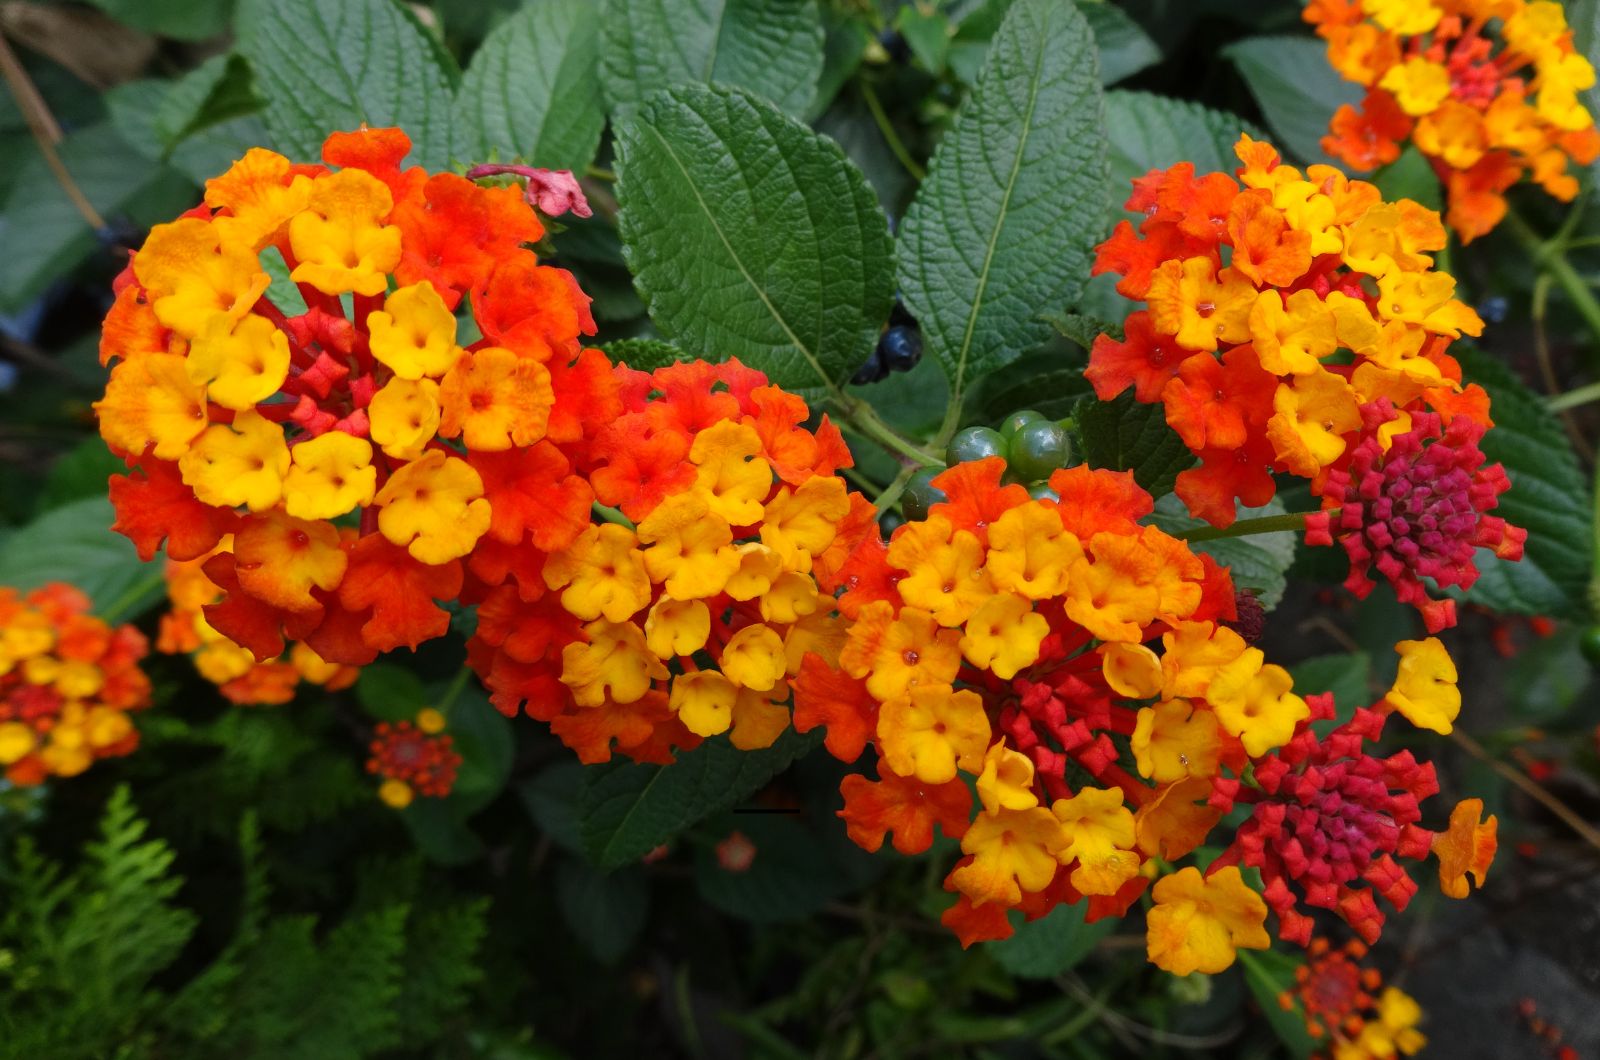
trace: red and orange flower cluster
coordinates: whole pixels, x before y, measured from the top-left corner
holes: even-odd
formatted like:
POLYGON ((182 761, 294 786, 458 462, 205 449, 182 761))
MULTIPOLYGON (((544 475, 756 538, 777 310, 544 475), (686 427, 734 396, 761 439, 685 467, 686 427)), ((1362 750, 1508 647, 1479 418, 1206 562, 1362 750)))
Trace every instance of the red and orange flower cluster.
MULTIPOLYGON (((262 662, 253 653, 216 631, 205 619, 204 608, 220 601, 224 594, 203 572, 207 556, 186 560, 167 560, 166 573, 170 610, 161 617, 156 649, 166 654, 190 654, 198 673, 217 686, 224 697, 237 705, 277 705, 290 702, 301 682, 318 685, 331 692, 353 685, 360 669, 323 661, 306 643, 294 643, 283 657, 262 662)), ((231 536, 224 536, 217 549, 224 551, 231 547, 231 536)))
POLYGON ((36 786, 51 776, 68 777, 82 773, 97 759, 126 755, 137 746, 139 737, 129 713, 149 705, 150 682, 138 665, 147 652, 146 638, 130 625, 113 628, 90 614, 90 599, 68 585, 53 583, 25 594, 0 586, 0 762, 6 781, 19 786, 36 786))
POLYGON ((1307 962, 1295 970, 1295 986, 1278 998, 1285 1011, 1298 1008, 1306 1021, 1307 1031, 1319 1047, 1318 1055, 1333 1060, 1389 1060, 1418 1053, 1427 1040, 1416 1028, 1423 1012, 1415 1000, 1395 986, 1383 987, 1383 978, 1376 968, 1361 965, 1368 948, 1356 939, 1337 949, 1324 938, 1316 938, 1309 947, 1307 962))
MULTIPOLYGON (((1343 507, 1336 525, 1352 559, 1351 588, 1370 589, 1364 570, 1370 560, 1421 610, 1432 633, 1455 621, 1449 601, 1430 601, 1419 577, 1465 588, 1477 578, 1473 550, 1482 545, 1509 559, 1520 558, 1524 533, 1487 514, 1506 485, 1503 470, 1485 467, 1475 443, 1489 423, 1489 398, 1477 385, 1462 386, 1460 364, 1445 351, 1454 337, 1481 333, 1479 316, 1454 298, 1455 281, 1431 267, 1447 236, 1436 214, 1408 200, 1385 203, 1376 188, 1321 165, 1302 171, 1281 163, 1272 147, 1243 137, 1238 144, 1238 180, 1217 172, 1198 177, 1188 162, 1140 177, 1126 206, 1144 216, 1137 229, 1125 220, 1099 249, 1094 271, 1119 274, 1118 292, 1148 305, 1127 317, 1124 340, 1096 339, 1086 374, 1103 400, 1132 387, 1138 401, 1163 404, 1167 421, 1200 461, 1179 475, 1175 489, 1193 514, 1223 528, 1235 521, 1237 502, 1261 506, 1275 495, 1274 471, 1305 477, 1328 508, 1343 507)), ((1317 540, 1332 543, 1332 525, 1317 527, 1317 540)))
POLYGON ((414 720, 403 720, 393 723, 384 722, 376 725, 366 768, 369 774, 382 778, 378 791, 379 798, 393 809, 404 809, 419 795, 426 798, 445 798, 454 786, 462 758, 454 749, 452 736, 445 732, 447 723, 443 713, 430 707, 418 711, 414 720))
POLYGON ((1408 137, 1433 165, 1448 191, 1447 220, 1465 242, 1491 231, 1506 214, 1505 191, 1528 176, 1561 201, 1572 201, 1580 186, 1568 163, 1586 166, 1600 156, 1600 133, 1578 94, 1595 85, 1595 70, 1576 50, 1561 4, 1550 0, 1312 0, 1303 15, 1328 43, 1329 59, 1340 75, 1368 89, 1360 108, 1343 105, 1334 116, 1323 150, 1357 169, 1366 170, 1394 161, 1408 137))
MULTIPOLYGON (((1128 474, 1071 467, 1051 476, 1053 499, 1001 484, 1003 461, 993 458, 955 467, 933 480, 948 498, 883 541, 871 523, 831 580, 849 624, 837 662, 807 654, 796 683, 796 729, 826 728, 826 747, 845 762, 875 748, 877 780, 852 775, 841 785, 851 838, 875 851, 892 831, 896 850, 917 854, 932 845, 934 827, 961 841, 964 855, 945 882, 959 897, 943 919, 967 942, 1009 936, 1011 908, 1033 918, 1087 898, 1090 918, 1124 914, 1143 892, 1158 861, 1177 861, 1203 843, 1233 803, 1256 803, 1253 821, 1206 874, 1188 866, 1157 881, 1147 924, 1150 958, 1177 974, 1221 971, 1240 947, 1265 948, 1269 903, 1285 936, 1300 937, 1290 884, 1310 902, 1339 909, 1345 883, 1367 873, 1380 877, 1394 899, 1388 855, 1404 833, 1407 853, 1427 855, 1431 834, 1416 827, 1416 800, 1431 793, 1431 772, 1411 764, 1416 780, 1400 775, 1401 755, 1383 762, 1360 757, 1360 738, 1319 745, 1308 723, 1324 713, 1293 692, 1290 676, 1232 629, 1236 595, 1227 571, 1154 526, 1140 525, 1153 503, 1128 474), (1246 885, 1239 863, 1274 871, 1266 899, 1246 885), (1389 786, 1405 787, 1413 798, 1389 797, 1389 786)), ((1448 727, 1459 705, 1452 668, 1437 640, 1403 644, 1402 679, 1374 719, 1393 708, 1426 725, 1448 727)))

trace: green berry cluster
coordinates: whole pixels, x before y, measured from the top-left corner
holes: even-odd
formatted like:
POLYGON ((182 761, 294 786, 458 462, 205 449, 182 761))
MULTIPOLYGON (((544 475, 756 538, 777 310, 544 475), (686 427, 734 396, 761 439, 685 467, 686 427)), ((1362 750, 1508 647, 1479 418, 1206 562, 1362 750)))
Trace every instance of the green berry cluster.
MULTIPOLYGON (((945 455, 947 464, 951 465, 998 456, 1006 461, 1007 469, 1002 482, 1024 484, 1035 497, 1052 496, 1047 480, 1054 471, 1070 464, 1073 454, 1067 421, 1055 421, 1034 410, 1019 410, 1006 417, 997 428, 975 426, 962 429, 949 442, 945 455)), ((903 494, 901 505, 906 518, 912 520, 925 518, 931 505, 944 500, 943 493, 930 482, 944 469, 927 467, 910 479, 903 494)))

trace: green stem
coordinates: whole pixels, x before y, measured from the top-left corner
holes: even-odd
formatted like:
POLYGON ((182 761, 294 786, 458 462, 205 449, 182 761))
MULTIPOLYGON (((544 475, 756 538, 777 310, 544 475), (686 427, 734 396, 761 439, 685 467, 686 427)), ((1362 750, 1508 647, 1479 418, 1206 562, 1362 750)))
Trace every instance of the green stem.
POLYGON ((606 169, 597 165, 591 164, 585 169, 585 175, 593 179, 599 180, 608 183, 615 183, 617 178, 614 171, 606 169))
POLYGON ((136 615, 122 613, 133 607, 144 597, 152 592, 165 581, 164 563, 157 563, 155 571, 132 585, 111 603, 104 611, 102 616, 108 625, 116 625, 136 615))
POLYGON ((1554 395, 1546 399, 1545 403, 1548 410, 1552 412, 1560 412, 1586 404, 1600 399, 1600 382, 1596 382, 1554 395))
POLYGON ((1593 473, 1593 480, 1591 484, 1592 509, 1591 524, 1592 541, 1591 548, 1591 572, 1589 584, 1589 603, 1593 614, 1600 615, 1600 459, 1596 459, 1593 473))
POLYGON ((472 672, 467 666, 463 665, 441 695, 435 709, 448 718, 451 709, 472 676, 472 672))
POLYGON ((864 402, 840 395, 834 399, 841 413, 854 429, 891 452, 923 466, 943 466, 943 461, 901 434, 881 419, 874 409, 864 402))
POLYGON ((1203 526, 1178 533, 1177 536, 1190 543, 1276 532, 1304 531, 1307 516, 1314 513, 1302 512, 1259 517, 1237 521, 1225 528, 1203 526))
POLYGON ((592 506, 593 514, 603 521, 623 526, 630 530, 636 529, 635 524, 617 509, 603 505, 595 501, 592 506))
POLYGON ((917 468, 908 465, 900 473, 892 483, 880 494, 875 503, 876 512, 880 515, 889 509, 899 499, 911 477, 916 473, 917 468))
POLYGON ((862 80, 861 85, 863 96, 875 122, 892 152, 911 176, 919 183, 925 179, 926 171, 910 153, 895 130, 873 86, 868 81, 862 80))
MULTIPOLYGON (((1566 258, 1564 239, 1544 240, 1515 212, 1507 212, 1506 229, 1523 244, 1537 266, 1551 276, 1562 289, 1575 309, 1585 320, 1597 344, 1600 344, 1600 301, 1566 258)), ((1595 360, 1596 345, 1590 345, 1591 360, 1595 360)))

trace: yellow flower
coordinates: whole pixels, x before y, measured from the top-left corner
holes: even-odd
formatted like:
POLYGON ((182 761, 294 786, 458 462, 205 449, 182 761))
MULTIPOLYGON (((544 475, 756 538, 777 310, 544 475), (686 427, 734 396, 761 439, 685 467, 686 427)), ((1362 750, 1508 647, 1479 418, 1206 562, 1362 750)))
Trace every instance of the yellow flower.
POLYGON ((484 497, 481 477, 468 462, 435 449, 397 470, 377 493, 373 502, 380 506, 379 529, 389 541, 404 548, 421 563, 438 565, 467 554, 488 529, 492 509, 484 497))
POLYGON ((1012 593, 999 593, 988 598, 967 621, 959 643, 962 654, 974 665, 986 669, 1007 681, 1038 659, 1042 643, 1050 630, 1048 620, 1033 611, 1030 602, 1012 593))
POLYGON ((1147 914, 1147 948, 1150 961, 1173 974, 1186 975, 1196 971, 1213 975, 1233 965, 1238 949, 1267 949, 1271 940, 1264 928, 1267 908, 1263 898, 1245 884, 1237 866, 1228 866, 1205 878, 1192 866, 1158 880, 1152 892, 1155 904, 1147 914))
POLYGON ((972 856, 972 862, 951 872, 950 883, 969 897, 974 904, 998 903, 1008 906, 1019 904, 1023 892, 1036 893, 1050 886, 1059 865, 1058 856, 1068 843, 1068 838, 1056 817, 1042 806, 1024 810, 1001 810, 996 813, 980 813, 962 838, 962 851, 972 856))
POLYGON ((8 766, 24 758, 34 750, 37 742, 33 730, 19 721, 0 722, 0 766, 8 766))
POLYGON ((394 204, 388 187, 364 171, 352 168, 316 178, 305 210, 292 218, 289 224, 290 245, 297 264, 290 277, 297 283, 308 283, 329 296, 352 292, 368 297, 385 293, 389 273, 397 266, 401 253, 401 229, 383 223, 394 204))
POLYGON ((786 485, 766 505, 760 536, 762 542, 777 553, 787 568, 805 573, 810 571, 814 557, 822 554, 833 541, 839 524, 849 511, 850 504, 844 479, 834 476, 815 476, 792 491, 786 485))
POLYGON ((1161 565, 1160 560, 1134 536, 1099 532, 1091 540, 1092 558, 1086 557, 1077 561, 1070 571, 1065 609, 1068 617, 1101 640, 1141 642, 1144 628, 1156 618, 1160 605, 1160 593, 1148 580, 1161 565))
POLYGON ((783 561, 775 551, 758 542, 747 542, 734 546, 739 565, 728 580, 724 590, 733 600, 746 601, 762 597, 777 583, 785 572, 783 561))
POLYGON ((386 298, 383 309, 369 313, 367 319, 372 355, 403 380, 441 377, 451 368, 462 351, 455 343, 456 319, 430 282, 423 281, 394 291, 386 298))
POLYGON ((690 732, 703 737, 710 737, 727 731, 732 723, 734 706, 738 695, 738 689, 726 676, 714 671, 697 671, 677 676, 673 681, 669 698, 669 705, 690 732))
POLYGON ((397 810, 406 808, 413 800, 414 793, 411 787, 403 781, 393 778, 388 778, 381 783, 378 790, 379 799, 390 807, 397 810))
POLYGON ((1287 305, 1277 290, 1266 290, 1259 294, 1250 312, 1249 324, 1252 343, 1263 368, 1276 375, 1303 375, 1321 370, 1320 359, 1332 354, 1337 347, 1333 315, 1316 293, 1308 290, 1296 291, 1288 296, 1287 305))
POLYGON ((1038 799, 1033 789, 1035 772, 1033 762, 1027 755, 1012 749, 1003 740, 992 743, 984 757, 983 766, 976 783, 976 788, 985 810, 992 814, 1003 810, 1025 810, 1038 805, 1038 799))
POLYGON ((861 610, 849 633, 849 641, 840 656, 840 665, 853 677, 864 678, 869 692, 878 700, 884 701, 905 695, 909 690, 920 685, 947 687, 954 681, 961 664, 958 632, 940 628, 929 613, 913 607, 902 608, 897 617, 888 601, 873 601, 861 610))
POLYGON ((1379 278, 1378 312, 1385 319, 1420 325, 1430 331, 1454 338, 1463 333, 1473 336, 1481 335, 1483 323, 1474 310, 1453 298, 1455 280, 1448 274, 1428 272, 1424 273, 1397 273, 1379 278))
POLYGON ((292 450, 292 464, 284 481, 285 508, 291 516, 308 519, 332 519, 371 503, 375 492, 376 470, 372 465, 372 448, 368 441, 335 429, 312 439, 300 441, 292 450))
POLYGON ((1344 453, 1347 444, 1344 435, 1359 430, 1361 423, 1360 410, 1350 384, 1337 374, 1318 367, 1313 374, 1298 376, 1290 383, 1279 385, 1274 395, 1274 414, 1268 423, 1267 434, 1279 458, 1294 473, 1307 477, 1314 477, 1344 453))
POLYGON ((209 399, 227 408, 238 410, 249 409, 276 393, 287 377, 290 355, 286 335, 265 317, 251 315, 235 323, 222 313, 213 316, 191 346, 185 365, 190 381, 205 387, 209 399))
POLYGON ((1246 651, 1248 645, 1235 630, 1209 622, 1182 622, 1161 636, 1164 649, 1161 661, 1163 677, 1162 695, 1167 698, 1204 698, 1211 682, 1220 668, 1235 660, 1246 651))
POLYGON ((1175 336, 1181 346, 1194 351, 1216 351, 1219 342, 1238 343, 1249 341, 1248 317, 1256 296, 1256 288, 1245 278, 1226 268, 1219 275, 1210 257, 1194 257, 1181 260, 1166 260, 1152 274, 1147 300, 1152 323, 1159 333, 1175 336))
POLYGON ((947 685, 921 684, 882 704, 877 723, 878 744, 887 768, 902 776, 914 776, 928 784, 942 784, 955 778, 958 768, 972 774, 980 771, 992 732, 980 696, 971 690, 954 691, 947 685))
POLYGON ((807 615, 815 613, 822 604, 822 598, 813 579, 809 576, 786 570, 759 600, 759 608, 764 621, 782 624, 792 623, 807 615))
POLYGON ((611 622, 624 622, 650 602, 651 588, 643 554, 637 549, 634 532, 617 524, 590 525, 568 548, 548 556, 543 569, 543 577, 548 588, 561 590, 561 603, 566 610, 582 620, 590 621, 603 616, 611 622))
POLYGON ((153 454, 163 460, 177 460, 206 427, 208 420, 204 389, 190 380, 183 357, 170 354, 149 353, 118 363, 111 372, 104 397, 94 404, 104 440, 127 453, 140 454, 153 444, 153 454))
POLYGON ((562 653, 562 674, 560 680, 570 688, 575 702, 581 707, 599 707, 608 699, 619 704, 633 703, 644 697, 655 680, 665 680, 670 675, 665 666, 648 648, 643 631, 631 622, 613 623, 600 618, 583 626, 589 642, 567 644, 562 653))
POLYGON ((1461 707, 1462 697, 1457 685, 1458 672, 1447 650, 1437 638, 1429 637, 1421 641, 1411 640, 1397 642, 1396 648, 1401 657, 1395 681, 1385 700, 1416 726, 1449 735, 1461 707))
POLYGON ((468 450, 498 451, 539 442, 545 435, 554 395, 548 369, 543 364, 500 347, 483 347, 460 356, 445 375, 438 391, 441 410, 439 434, 449 439, 460 435, 468 450))
POLYGON ((1145 699, 1157 695, 1162 687, 1163 677, 1161 661, 1150 648, 1142 644, 1113 642, 1102 645, 1099 649, 1102 659, 1102 671, 1108 685, 1118 694, 1131 699, 1145 699))
POLYGON ((283 495, 284 478, 290 469, 291 457, 280 427, 251 410, 236 413, 232 425, 216 424, 206 429, 178 462, 183 481, 194 489, 196 496, 205 503, 223 507, 246 506, 252 511, 262 511, 276 506, 283 495))
POLYGON ((763 517, 763 502, 772 488, 773 477, 770 465, 762 456, 762 441, 753 427, 730 420, 723 420, 695 435, 689 454, 690 462, 698 468, 698 487, 706 493, 710 508, 733 526, 752 526, 763 517))
POLYGON ((1450 167, 1461 170, 1469 169, 1483 158, 1490 146, 1485 116, 1473 107, 1454 100, 1446 100, 1437 110, 1420 118, 1413 132, 1413 138, 1418 148, 1427 155, 1440 158, 1450 167))
POLYGON ((1434 110, 1450 96, 1451 84, 1449 73, 1442 64, 1419 57, 1413 57, 1391 68, 1378 83, 1380 87, 1393 93, 1400 106, 1407 114, 1416 117, 1427 114, 1434 110))
POLYGON ((770 690, 782 679, 786 670, 786 658, 782 639, 772 628, 759 624, 753 624, 740 629, 729 638, 722 650, 720 662, 723 673, 736 685, 760 691, 770 690))
POLYGON ((706 497, 698 490, 670 496, 656 507, 638 526, 638 540, 652 546, 643 553, 646 569, 652 581, 662 584, 666 593, 676 599, 685 600, 709 597, 721 592, 740 564, 740 556, 732 546, 731 529, 725 519, 710 511, 706 497))
POLYGON ((887 561, 891 566, 908 573, 898 583, 899 595, 908 604, 929 611, 942 626, 958 627, 993 593, 989 578, 984 569, 984 550, 976 536, 965 530, 955 531, 949 519, 936 515, 924 521, 908 524, 895 534, 887 549, 887 561))
POLYGON ((733 723, 729 735, 730 742, 737 750, 748 751, 770 747, 789 726, 790 713, 784 704, 789 696, 788 682, 779 682, 772 690, 763 691, 747 688, 739 689, 733 708, 733 723))
POLYGON ((1014 592, 1033 600, 1048 599, 1059 595, 1066 589, 1070 567, 1083 558, 1083 550, 1077 537, 1065 530, 1059 512, 1038 502, 1009 509, 989 527, 988 552, 986 570, 996 589, 1014 592))
POLYGON ((437 433, 440 419, 439 386, 432 379, 408 380, 397 377, 388 381, 374 396, 367 409, 371 438, 389 456, 397 460, 415 460, 437 433))
POLYGON ((1441 19, 1443 12, 1437 5, 1429 0, 1363 0, 1363 11, 1384 28, 1399 36, 1414 36, 1430 32, 1441 19))
POLYGON ((218 227, 198 218, 185 218, 154 227, 132 262, 134 274, 146 291, 158 321, 183 337, 193 339, 202 334, 214 318, 220 315, 231 321, 240 321, 252 308, 271 282, 250 245, 226 238, 218 227))
POLYGON ((658 657, 666 659, 678 656, 689 656, 706 645, 710 631, 710 612, 706 604, 701 600, 679 601, 663 595, 651 608, 644 623, 647 644, 658 657))
POLYGON ((1240 656, 1217 670, 1206 691, 1206 697, 1222 726, 1229 734, 1239 738, 1250 756, 1258 757, 1288 742, 1299 722, 1310 715, 1309 707, 1302 698, 1292 692, 1292 678, 1286 670, 1274 664, 1264 664, 1264 654, 1257 648, 1247 648, 1240 656))
POLYGON ((1122 791, 1084 787, 1069 799, 1057 800, 1052 807, 1052 813, 1061 823, 1070 843, 1058 855, 1063 865, 1076 858, 1078 865, 1070 877, 1073 885, 1086 895, 1112 895, 1139 871, 1141 859, 1132 849, 1135 845, 1135 822, 1133 813, 1125 806, 1122 791))
POLYGON ((1169 783, 1189 776, 1208 777, 1217 774, 1220 752, 1219 726, 1215 715, 1182 699, 1169 699, 1139 710, 1131 745, 1140 774, 1158 783, 1169 783))

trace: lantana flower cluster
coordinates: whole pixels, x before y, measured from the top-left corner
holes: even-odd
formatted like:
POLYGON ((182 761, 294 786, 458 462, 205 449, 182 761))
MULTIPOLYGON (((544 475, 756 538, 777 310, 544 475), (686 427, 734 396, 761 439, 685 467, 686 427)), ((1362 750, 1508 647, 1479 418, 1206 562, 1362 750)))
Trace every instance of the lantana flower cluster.
POLYGON ((395 809, 404 809, 417 797, 443 798, 449 795, 454 786, 462 758, 453 747, 453 739, 446 731, 447 721, 442 712, 430 707, 418 711, 415 718, 381 723, 375 727, 367 768, 368 773, 381 778, 377 794, 385 804, 395 809))
MULTIPOLYGON (((1291 678, 1229 625, 1237 616, 1235 591, 1227 571, 1158 528, 1140 522, 1154 507, 1129 474, 1076 467, 1055 472, 1044 498, 1002 483, 1003 461, 993 458, 956 466, 933 480, 946 499, 884 541, 871 523, 836 574, 840 610, 851 619, 836 663, 808 654, 796 683, 796 728, 825 727, 828 750, 851 763, 872 745, 878 778, 846 777, 841 815, 857 843, 876 851, 891 832, 896 849, 911 855, 930 848, 935 826, 960 841, 963 855, 945 882, 959 897, 943 918, 966 943, 1011 935, 1010 909, 1033 918, 1087 898, 1089 918, 1124 914, 1146 889, 1160 862, 1178 861, 1204 843, 1231 804, 1258 800, 1255 830, 1241 829, 1228 852, 1203 873, 1192 865, 1159 877, 1147 921, 1150 959, 1176 974, 1226 969, 1239 948, 1266 948, 1269 903, 1284 935, 1299 938, 1297 912, 1270 886, 1265 899, 1247 884, 1239 865, 1269 866, 1251 850, 1271 848, 1292 870, 1272 875, 1275 887, 1324 905, 1327 874, 1390 868, 1373 850, 1392 849, 1403 828, 1412 853, 1428 854, 1431 834, 1414 827, 1414 804, 1376 797, 1368 768, 1327 764, 1355 753, 1345 740, 1321 747, 1308 723, 1326 714, 1293 691, 1291 678), (1343 789, 1351 807, 1307 793, 1310 810, 1281 805, 1320 783, 1343 789), (1368 846, 1345 849, 1355 828, 1366 829, 1368 846)), ((1459 706, 1452 667, 1437 640, 1409 644, 1391 709, 1446 728, 1459 706)), ((1378 788, 1407 785, 1399 756, 1378 764, 1378 788)), ((1416 798, 1433 793, 1418 780, 1416 798)))
MULTIPOLYGON (((1138 401, 1163 404, 1166 420, 1200 462, 1177 477, 1176 492, 1194 515, 1223 528, 1236 519, 1237 505, 1264 506, 1276 493, 1274 473, 1302 476, 1330 509, 1342 505, 1338 534, 1352 554, 1352 588, 1371 588, 1363 573, 1370 560, 1424 616, 1432 633, 1455 621, 1451 604, 1430 601, 1419 579, 1466 588, 1477 578, 1473 549, 1488 546, 1507 559, 1520 558, 1525 533, 1488 514, 1507 484, 1499 466, 1487 467, 1475 443, 1490 422, 1488 397, 1477 384, 1462 386, 1460 364, 1445 351, 1454 338, 1483 330, 1478 314, 1454 298, 1455 280, 1431 267, 1447 236, 1436 214, 1407 199, 1387 204, 1372 184, 1349 180, 1330 166, 1284 166, 1273 148, 1244 136, 1237 145, 1238 179, 1217 172, 1198 177, 1188 162, 1137 179, 1127 207, 1143 216, 1138 228, 1124 220, 1098 249, 1095 271, 1119 274, 1118 292, 1148 304, 1126 319, 1124 339, 1102 334, 1094 343, 1086 375, 1103 400, 1132 388, 1138 401), (1448 468, 1451 474, 1435 484, 1424 478, 1448 468)), ((1332 530, 1321 526, 1314 538, 1331 544, 1332 530)))
POLYGON ((1465 242, 1491 231, 1507 213, 1506 190, 1528 177, 1565 203, 1576 196, 1580 184, 1568 165, 1587 166, 1600 156, 1600 133, 1578 93, 1595 86, 1595 70, 1577 50, 1561 4, 1550 0, 1312 0, 1303 15, 1327 42, 1330 62, 1343 77, 1367 88, 1360 108, 1345 104, 1336 112, 1322 148, 1356 169, 1366 170, 1394 161, 1409 139, 1438 171, 1448 196, 1447 220, 1465 242))
POLYGON ((1422 1017, 1421 1006, 1409 995, 1394 985, 1385 986, 1380 971, 1362 963, 1368 952, 1367 946, 1354 938, 1338 948, 1320 936, 1309 945, 1307 961, 1295 970, 1295 985, 1278 998, 1285 1011, 1298 1009, 1306 1022, 1307 1031, 1318 1046, 1317 1056, 1332 1060, 1393 1060, 1397 1057, 1416 1055, 1426 1044, 1427 1038, 1416 1028, 1422 1017))
MULTIPOLYGON (((156 645, 157 650, 169 654, 189 654, 197 671, 229 701, 239 705, 278 705, 289 702, 302 682, 335 691, 351 686, 359 675, 359 668, 324 661, 305 643, 295 643, 281 658, 260 662, 253 653, 212 628, 205 618, 204 608, 222 601, 223 591, 205 575, 204 564, 209 555, 188 560, 167 560, 166 575, 169 610, 161 616, 156 645)), ((231 547, 231 535, 223 536, 217 551, 228 551, 231 547)))
POLYGON ((36 786, 52 776, 71 777, 86 771, 95 760, 129 754, 137 747, 140 738, 129 713, 149 706, 150 682, 138 664, 147 652, 147 639, 133 626, 112 627, 90 614, 91 600, 77 589, 61 583, 51 583, 25 594, 0 586, 0 762, 6 780, 18 786, 36 786))

